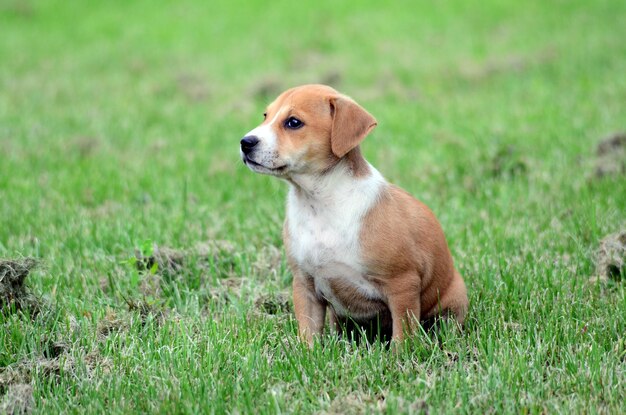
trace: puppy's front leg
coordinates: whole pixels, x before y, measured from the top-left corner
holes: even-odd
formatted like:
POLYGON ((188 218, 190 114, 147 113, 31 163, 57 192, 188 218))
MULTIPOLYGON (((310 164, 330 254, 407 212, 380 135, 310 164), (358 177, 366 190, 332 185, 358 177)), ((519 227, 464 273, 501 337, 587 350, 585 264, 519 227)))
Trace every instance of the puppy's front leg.
POLYGON ((388 293, 388 304, 392 317, 392 340, 397 341, 403 340, 405 329, 410 334, 418 327, 420 319, 420 313, 421 309, 419 288, 411 289, 405 286, 398 290, 388 293))
POLYGON ((310 347, 313 345, 314 337, 321 335, 324 324, 326 312, 326 304, 317 297, 312 279, 304 275, 302 272, 294 270, 293 289, 294 306, 296 318, 298 322, 299 334, 302 340, 306 341, 310 347))

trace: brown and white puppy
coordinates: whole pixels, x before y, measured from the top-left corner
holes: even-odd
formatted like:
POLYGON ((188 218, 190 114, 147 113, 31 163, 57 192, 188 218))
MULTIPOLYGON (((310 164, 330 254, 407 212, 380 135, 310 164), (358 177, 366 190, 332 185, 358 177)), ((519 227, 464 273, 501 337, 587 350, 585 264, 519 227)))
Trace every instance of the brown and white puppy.
POLYGON ((464 281, 456 270, 441 227, 434 215, 426 206, 401 189, 390 184, 361 155, 359 144, 378 123, 374 118, 352 99, 325 85, 304 85, 286 91, 267 107, 264 122, 241 139, 241 156, 245 164, 253 171, 278 177, 290 183, 283 235, 289 264, 293 274, 293 289, 295 312, 301 337, 311 345, 323 329, 328 306, 333 327, 349 321, 364 325, 375 319, 389 329, 394 340, 401 340, 405 330, 412 331, 420 321, 431 320, 440 315, 450 316, 462 323, 466 314, 468 302, 464 281))

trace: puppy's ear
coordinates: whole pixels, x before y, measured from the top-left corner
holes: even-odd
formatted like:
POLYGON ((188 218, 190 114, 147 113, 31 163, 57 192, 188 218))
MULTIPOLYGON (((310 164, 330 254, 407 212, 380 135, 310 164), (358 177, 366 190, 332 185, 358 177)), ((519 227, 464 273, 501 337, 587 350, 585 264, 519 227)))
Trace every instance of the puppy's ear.
POLYGON ((331 145, 332 151, 337 157, 341 158, 358 145, 369 133, 377 124, 376 119, 360 106, 349 98, 339 96, 330 98, 331 114, 333 118, 331 133, 331 145))

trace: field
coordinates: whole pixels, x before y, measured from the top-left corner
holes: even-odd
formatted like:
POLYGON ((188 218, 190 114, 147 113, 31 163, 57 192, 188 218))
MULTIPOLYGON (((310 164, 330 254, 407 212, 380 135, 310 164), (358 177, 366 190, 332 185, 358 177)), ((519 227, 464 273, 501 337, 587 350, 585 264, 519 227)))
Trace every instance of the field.
POLYGON ((597 267, 596 253, 604 236, 626 230, 626 144, 616 134, 626 131, 626 1, 504 1, 396 2, 385 6, 373 1, 295 3, 287 1, 210 2, 0 0, 0 250, 2 283, 0 297, 0 413, 590 413, 626 413, 626 269, 597 267), (239 161, 239 139, 261 121, 265 105, 286 87, 311 82, 327 83, 352 96, 378 119, 379 127, 362 143, 365 156, 388 178, 430 206, 441 221, 457 266, 468 285, 471 309, 463 331, 449 324, 433 332, 417 334, 395 352, 378 343, 357 345, 328 335, 311 351, 298 342, 290 295, 291 277, 282 254, 281 230, 287 184, 251 172, 239 161), (614 146, 598 154, 597 145, 614 136, 614 146))

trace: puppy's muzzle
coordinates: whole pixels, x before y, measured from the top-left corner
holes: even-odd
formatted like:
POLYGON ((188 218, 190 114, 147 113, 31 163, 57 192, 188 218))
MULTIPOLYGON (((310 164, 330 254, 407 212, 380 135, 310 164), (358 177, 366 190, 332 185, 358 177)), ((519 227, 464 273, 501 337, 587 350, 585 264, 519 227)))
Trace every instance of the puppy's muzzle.
POLYGON ((255 146, 259 143, 259 139, 255 136, 247 136, 242 139, 240 143, 241 147, 241 150, 245 156, 249 154, 254 150, 255 146))

